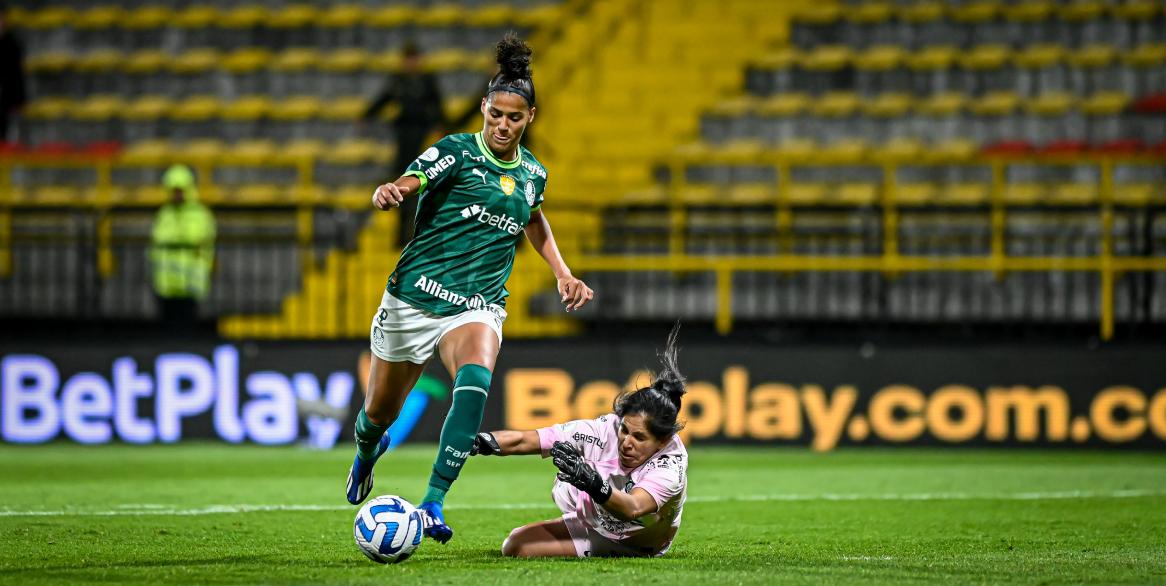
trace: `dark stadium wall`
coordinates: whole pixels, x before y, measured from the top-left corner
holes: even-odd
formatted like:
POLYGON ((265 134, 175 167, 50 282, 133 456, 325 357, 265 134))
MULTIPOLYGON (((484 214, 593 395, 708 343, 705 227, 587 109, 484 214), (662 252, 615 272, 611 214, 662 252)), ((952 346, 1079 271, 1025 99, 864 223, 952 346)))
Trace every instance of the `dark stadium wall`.
MULTIPOLYGON (((818 451, 853 445, 908 445, 1166 448, 1166 345, 1109 346, 1096 349, 1047 343, 1006 346, 774 346, 708 339, 692 341, 681 349, 681 365, 689 380, 683 415, 686 441, 808 446, 818 451)), ((100 344, 36 343, 0 349, 0 437, 6 443, 39 443, 60 439, 89 443, 152 443, 199 439, 276 444, 304 442, 321 448, 350 441, 352 419, 363 395, 362 344, 355 342, 234 342, 175 344, 100 344)), ((568 419, 594 417, 609 410, 612 398, 626 385, 646 385, 655 362, 652 345, 641 340, 507 341, 496 372, 483 428, 533 428, 568 419)), ((435 441, 449 401, 442 392, 419 388, 394 432, 396 441, 435 441)), ((432 377, 449 382, 439 368, 430 366, 432 377)))

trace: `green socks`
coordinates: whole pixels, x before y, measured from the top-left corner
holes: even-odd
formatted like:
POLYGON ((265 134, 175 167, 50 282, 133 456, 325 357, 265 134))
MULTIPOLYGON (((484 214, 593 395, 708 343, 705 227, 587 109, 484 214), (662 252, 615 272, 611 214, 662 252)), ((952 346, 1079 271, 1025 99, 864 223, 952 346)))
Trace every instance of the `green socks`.
POLYGON ((360 459, 366 461, 374 458, 381 438, 390 426, 384 425, 378 425, 372 422, 367 416, 363 407, 362 407, 357 416, 355 424, 355 436, 357 447, 357 454, 360 459))
POLYGON ((423 502, 435 502, 442 505, 446 493, 457 478, 464 463, 468 456, 482 421, 492 374, 488 368, 474 364, 467 364, 457 371, 453 385, 453 401, 442 428, 438 453, 423 502))

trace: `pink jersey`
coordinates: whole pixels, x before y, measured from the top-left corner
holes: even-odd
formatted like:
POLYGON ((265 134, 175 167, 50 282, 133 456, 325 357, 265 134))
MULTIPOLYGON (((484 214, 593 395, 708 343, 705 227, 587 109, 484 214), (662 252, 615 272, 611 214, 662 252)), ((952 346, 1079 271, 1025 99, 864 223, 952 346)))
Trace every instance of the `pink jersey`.
POLYGON ((593 466, 602 477, 608 480, 613 490, 622 490, 629 494, 636 486, 648 492, 658 504, 658 510, 633 521, 620 520, 595 503, 590 496, 569 484, 556 480, 552 494, 557 505, 565 515, 574 514, 606 538, 650 555, 661 555, 668 550, 680 526, 683 507, 686 498, 687 470, 687 452, 681 440, 675 436, 640 466, 630 470, 622 467, 619 461, 618 436, 620 418, 613 413, 591 420, 577 420, 537 430, 543 458, 548 457, 551 446, 557 441, 566 441, 581 450, 584 460, 593 466))

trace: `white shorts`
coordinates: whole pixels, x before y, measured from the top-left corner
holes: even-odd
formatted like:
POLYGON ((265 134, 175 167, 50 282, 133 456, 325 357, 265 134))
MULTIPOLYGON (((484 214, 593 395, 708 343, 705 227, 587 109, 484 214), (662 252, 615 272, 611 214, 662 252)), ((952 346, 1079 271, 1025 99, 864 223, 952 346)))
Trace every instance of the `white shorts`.
POLYGON ((651 557, 659 555, 655 552, 622 544, 605 537, 578 517, 577 512, 563 514, 562 518, 572 539, 578 557, 651 557))
POLYGON ((502 325, 507 315, 502 307, 492 304, 480 309, 471 310, 452 316, 441 316, 415 308, 385 291, 380 306, 372 320, 370 338, 370 349, 375 356, 389 362, 401 362, 406 361, 416 364, 424 364, 433 356, 441 339, 451 330, 469 323, 484 323, 496 333, 500 345, 502 340, 502 325))

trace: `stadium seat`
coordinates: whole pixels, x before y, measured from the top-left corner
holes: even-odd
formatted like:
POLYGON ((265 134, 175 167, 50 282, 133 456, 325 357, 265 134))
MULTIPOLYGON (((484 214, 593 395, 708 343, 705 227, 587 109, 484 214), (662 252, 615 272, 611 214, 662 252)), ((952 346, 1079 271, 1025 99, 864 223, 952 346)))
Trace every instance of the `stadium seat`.
POLYGON ((215 121, 224 104, 215 96, 203 95, 190 97, 176 102, 171 112, 170 137, 178 141, 215 137, 219 134, 215 121))
POLYGON ((230 142, 245 140, 258 135, 261 124, 272 108, 272 100, 264 95, 250 95, 241 97, 229 103, 224 104, 219 112, 219 116, 225 123, 221 137, 230 142))
POLYGON ((315 72, 321 59, 320 53, 314 49, 308 48, 293 48, 282 51, 273 58, 270 64, 269 75, 267 86, 273 97, 280 98, 295 95, 303 95, 313 92, 317 86, 315 72))
POLYGON ((119 23, 119 27, 123 32, 124 37, 122 49, 126 51, 134 51, 159 47, 163 46, 166 28, 174 19, 175 14, 170 6, 162 5, 145 5, 127 10, 123 15, 119 23))
POLYGON ((271 52, 263 48, 249 47, 236 50, 224 56, 218 64, 225 74, 223 77, 226 81, 219 95, 225 99, 231 99, 250 94, 268 93, 266 69, 272 61, 271 52))
POLYGON ((323 92, 313 92, 324 98, 332 98, 351 95, 364 94, 373 91, 376 78, 365 74, 366 68, 371 56, 365 51, 357 48, 349 48, 334 51, 321 57, 319 64, 319 74, 315 80, 323 85, 323 92))

